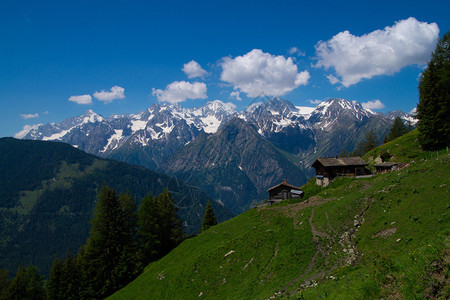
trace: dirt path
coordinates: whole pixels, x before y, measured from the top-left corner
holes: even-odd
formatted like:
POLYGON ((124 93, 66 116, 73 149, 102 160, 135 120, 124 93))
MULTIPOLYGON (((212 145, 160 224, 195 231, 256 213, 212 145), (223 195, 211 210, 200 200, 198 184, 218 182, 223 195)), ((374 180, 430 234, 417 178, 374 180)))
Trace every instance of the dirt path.
MULTIPOLYGON (((321 276, 325 273, 325 270, 308 277, 307 276, 313 269, 315 266, 317 258, 319 254, 323 256, 325 260, 325 266, 329 265, 328 264, 330 254, 327 250, 329 247, 323 238, 328 239, 334 243, 335 239, 326 233, 321 231, 317 230, 313 223, 314 213, 314 207, 313 207, 309 219, 310 228, 313 235, 313 241, 316 245, 316 250, 308 265, 308 266, 304 272, 296 278, 290 282, 282 289, 282 293, 286 293, 289 287, 293 285, 303 279, 304 284, 313 280, 321 276)), ((318 201, 313 205, 309 205, 314 206, 320 205, 316 203, 324 203, 328 201, 318 201)), ((336 264, 332 269, 338 268, 336 264)), ((295 291, 295 292, 289 294, 296 294, 299 292, 295 291)))
MULTIPOLYGON (((309 223, 313 238, 313 242, 316 246, 316 250, 304 272, 291 281, 282 289, 274 295, 275 297, 285 294, 293 295, 297 294, 303 289, 309 287, 314 286, 315 280, 335 270, 340 266, 345 264, 350 265, 355 263, 359 259, 359 254, 354 241, 355 227, 352 227, 340 234, 333 228, 329 222, 329 218, 327 213, 325 213, 327 229, 329 233, 318 230, 313 222, 315 207, 336 199, 334 198, 323 198, 314 196, 309 199, 309 201, 282 207, 265 207, 260 209, 273 209, 283 211, 287 217, 294 217, 300 211, 308 207, 312 207, 309 219, 309 223), (345 254, 343 258, 336 260, 332 267, 328 267, 333 245, 339 244, 342 251, 345 254), (319 257, 324 258, 324 267, 322 271, 311 274, 315 267, 319 257), (302 282, 299 289, 289 292, 288 289, 299 282, 302 282)), ((359 226, 362 225, 364 213, 369 209, 369 204, 362 212, 358 214, 359 226)), ((298 221, 294 218, 294 226, 298 221)))
POLYGON ((275 207, 266 206, 262 207, 258 207, 257 210, 275 210, 282 211, 288 217, 294 217, 298 211, 303 210, 304 208, 317 206, 328 202, 337 199, 335 198, 325 198, 325 199, 318 196, 312 196, 307 200, 299 203, 293 204, 287 206, 275 207))

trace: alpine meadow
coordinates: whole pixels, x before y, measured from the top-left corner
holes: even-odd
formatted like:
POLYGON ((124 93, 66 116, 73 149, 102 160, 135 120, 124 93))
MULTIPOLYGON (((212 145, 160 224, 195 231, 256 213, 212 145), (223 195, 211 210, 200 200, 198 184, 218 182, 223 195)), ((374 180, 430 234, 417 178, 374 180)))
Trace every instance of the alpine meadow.
POLYGON ((119 1, 71 2, 50 0, 38 3, 28 0, 0 3, 0 233, 0 300, 137 299, 450 299, 450 45, 450 4, 444 1, 370 2, 234 1, 221 2, 191 1, 119 1))

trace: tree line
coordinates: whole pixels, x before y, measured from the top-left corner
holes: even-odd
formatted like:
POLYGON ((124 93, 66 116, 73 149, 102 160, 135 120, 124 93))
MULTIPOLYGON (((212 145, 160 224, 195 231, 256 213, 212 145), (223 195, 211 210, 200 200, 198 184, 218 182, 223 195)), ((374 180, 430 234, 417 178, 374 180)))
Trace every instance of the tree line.
MULTIPOLYGON (((370 129, 362 141, 358 142, 355 149, 349 153, 344 149, 339 155, 340 157, 357 156, 362 156, 374 148, 380 145, 379 139, 377 137, 374 131, 370 129)), ((383 144, 395 139, 407 133, 412 130, 412 126, 410 124, 406 125, 398 115, 395 119, 393 124, 389 132, 389 134, 384 136, 383 144)))
POLYGON ((450 30, 439 40, 426 69, 422 73, 419 84, 419 102, 417 109, 419 140, 423 150, 439 150, 444 148, 450 144, 450 55, 450 30))
MULTIPOLYGON (((36 266, 31 265, 27 268, 20 266, 14 279, 9 280, 7 270, 0 271, 0 299, 94 299, 105 298, 126 285, 137 277, 149 263, 159 259, 176 247, 186 237, 183 231, 182 223, 177 214, 178 209, 174 204, 172 197, 166 188, 159 196, 149 194, 143 198, 139 208, 129 192, 118 195, 114 189, 104 186, 99 193, 94 215, 91 221, 91 228, 90 235, 85 245, 73 257, 68 251, 64 259, 56 257, 53 262, 49 277, 45 283, 36 266)), ((210 203, 208 202, 202 224, 202 231, 218 223, 210 203)))

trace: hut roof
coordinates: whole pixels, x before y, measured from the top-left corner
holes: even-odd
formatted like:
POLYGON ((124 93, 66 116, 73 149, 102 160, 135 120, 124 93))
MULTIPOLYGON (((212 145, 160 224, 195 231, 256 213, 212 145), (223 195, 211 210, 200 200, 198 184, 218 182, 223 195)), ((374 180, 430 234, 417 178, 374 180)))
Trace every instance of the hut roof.
POLYGON ((283 182, 268 189, 267 192, 271 191, 272 190, 281 186, 285 186, 290 188, 293 189, 302 191, 300 187, 297 187, 287 183, 286 180, 283 180, 283 182))
POLYGON ((362 158, 358 157, 320 157, 312 164, 312 168, 318 162, 324 166, 324 167, 345 166, 364 166, 368 165, 362 158))

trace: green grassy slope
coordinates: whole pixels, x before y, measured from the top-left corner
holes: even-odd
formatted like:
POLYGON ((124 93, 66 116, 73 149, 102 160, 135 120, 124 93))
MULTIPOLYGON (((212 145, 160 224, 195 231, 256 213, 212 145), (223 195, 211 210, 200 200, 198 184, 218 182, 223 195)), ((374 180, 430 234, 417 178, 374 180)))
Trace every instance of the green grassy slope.
MULTIPOLYGON (((445 298, 450 296, 450 246, 450 177, 449 168, 450 156, 443 150, 438 157, 421 152, 415 140, 416 132, 411 133, 382 147, 390 147, 396 161, 405 161, 411 163, 409 167, 400 171, 367 179, 347 179, 337 180, 328 188, 318 189, 309 182, 303 189, 309 193, 307 201, 299 203, 283 203, 275 207, 254 209, 212 228, 196 237, 186 241, 164 258, 149 265, 141 276, 125 288, 114 295, 113 299, 260 299, 276 296, 297 299, 329 298, 334 299, 425 298, 445 298), (235 252, 226 256, 231 250, 235 252)), ((376 157, 380 149, 376 149, 367 156, 376 157)))

